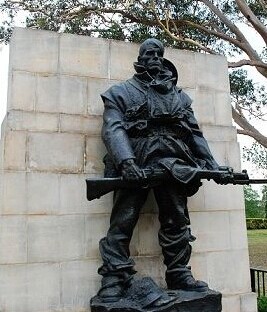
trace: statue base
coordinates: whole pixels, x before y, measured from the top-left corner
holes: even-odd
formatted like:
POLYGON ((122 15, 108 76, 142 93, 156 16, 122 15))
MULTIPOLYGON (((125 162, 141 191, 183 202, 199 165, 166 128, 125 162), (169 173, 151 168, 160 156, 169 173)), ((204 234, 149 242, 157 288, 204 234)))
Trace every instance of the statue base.
MULTIPOLYGON (((92 298, 90 302, 91 312, 200 312, 221 312, 222 310, 221 300, 222 296, 221 293, 209 289, 203 292, 189 291, 177 290, 173 291, 167 290, 160 290, 163 292, 171 299, 168 303, 155 307, 154 305, 144 307, 143 302, 146 301, 147 297, 146 295, 139 298, 135 294, 128 292, 126 296, 115 302, 104 302, 100 297, 96 296, 92 298)), ((143 288, 142 286, 138 289, 142 292, 143 288)), ((133 288, 136 293, 136 287, 133 287, 133 288)), ((138 287, 140 286, 138 283, 138 287)))

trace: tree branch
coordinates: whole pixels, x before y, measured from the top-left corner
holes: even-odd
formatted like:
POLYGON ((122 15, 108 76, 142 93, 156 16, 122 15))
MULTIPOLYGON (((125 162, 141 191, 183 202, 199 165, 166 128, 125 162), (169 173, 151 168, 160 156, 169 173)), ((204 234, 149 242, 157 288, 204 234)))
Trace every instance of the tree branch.
POLYGON ((190 26, 199 30, 206 33, 207 34, 216 36, 216 37, 224 40, 238 47, 242 50, 244 49, 244 45, 238 40, 225 34, 226 33, 220 32, 221 31, 211 29, 199 24, 197 24, 193 22, 185 20, 184 20, 180 22, 182 23, 189 26, 190 26))
POLYGON ((237 125, 241 127, 243 132, 245 133, 256 140, 259 143, 266 148, 267 148, 267 137, 263 135, 254 127, 253 127, 245 117, 240 115, 234 108, 233 106, 232 109, 232 114, 233 118, 237 125))
POLYGON ((38 11, 47 16, 49 15, 44 8, 43 10, 42 7, 43 6, 35 6, 29 5, 22 0, 21 1, 17 0, 9 0, 9 2, 13 5, 19 7, 17 8, 22 8, 23 10, 31 12, 31 13, 38 12, 38 11))
MULTIPOLYGON (((258 119, 258 120, 265 121, 267 121, 267 120, 266 120, 263 118, 266 114, 267 113, 262 113, 261 111, 260 113, 254 112, 256 111, 251 108, 247 108, 241 105, 240 104, 240 109, 244 111, 247 111, 250 115, 251 116, 252 116, 258 119)), ((243 117, 245 116, 243 115, 242 115, 243 117)))
POLYGON ((218 9, 215 5, 208 0, 197 0, 200 2, 204 3, 223 23, 236 35, 237 39, 241 42, 245 42, 247 41, 244 35, 243 34, 236 25, 229 20, 223 12, 218 9))
POLYGON ((237 129, 237 134, 247 135, 248 136, 252 137, 252 134, 254 134, 250 131, 241 129, 237 129))
POLYGON ((236 62, 228 62, 228 67, 231 68, 235 68, 240 67, 245 65, 252 66, 261 67, 267 69, 267 64, 261 61, 253 61, 245 59, 241 60, 240 60, 236 62))
MULTIPOLYGON (((197 0, 203 3, 221 20, 236 36, 236 39, 241 42, 240 43, 242 47, 241 48, 248 56, 252 61, 257 61, 261 62, 261 59, 257 52, 256 52, 243 34, 238 27, 229 20, 224 13, 219 10, 215 5, 208 0, 197 0)), ((267 70, 264 68, 260 67, 256 67, 257 70, 265 77, 267 77, 267 70)), ((243 1, 241 0, 235 0, 238 1, 243 1)))
POLYGON ((128 10, 126 11, 122 9, 107 7, 100 8, 95 6, 85 6, 73 11, 71 11, 64 14, 65 21, 66 20, 71 20, 74 16, 78 16, 80 14, 88 15, 92 13, 105 14, 111 13, 112 14, 119 14, 126 18, 128 18, 131 22, 136 23, 140 23, 144 25, 151 26, 156 26, 157 24, 156 22, 151 20, 138 18, 136 15, 131 14, 128 10))
POLYGON ((180 36, 176 35, 172 32, 170 30, 168 27, 168 24, 165 25, 159 18, 155 10, 152 8, 153 13, 158 25, 160 26, 167 35, 176 41, 184 42, 196 46, 202 50, 210 54, 218 54, 213 50, 211 49, 206 47, 199 42, 195 40, 188 38, 184 38, 180 36))
POLYGON ((256 16, 244 0, 235 0, 237 4, 238 7, 246 19, 252 24, 254 28, 261 36, 267 45, 267 31, 266 27, 262 23, 256 16))

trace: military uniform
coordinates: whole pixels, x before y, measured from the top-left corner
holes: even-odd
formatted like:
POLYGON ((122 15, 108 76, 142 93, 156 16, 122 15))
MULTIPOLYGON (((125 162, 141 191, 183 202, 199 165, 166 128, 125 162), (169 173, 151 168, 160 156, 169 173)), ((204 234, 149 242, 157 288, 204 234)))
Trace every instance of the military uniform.
MULTIPOLYGON (((128 159, 134 159, 136 164, 141 168, 151 167, 170 166, 174 163, 187 167, 196 168, 217 169, 218 165, 211 153, 194 116, 191 106, 192 101, 188 95, 180 89, 176 87, 177 75, 176 69, 172 63, 165 59, 163 63, 164 67, 154 80, 139 63, 135 63, 136 74, 130 79, 124 82, 113 86, 101 95, 105 105, 102 137, 108 152, 105 158, 105 177, 119 176, 122 162, 128 159)), ((184 173, 184 187, 178 184, 166 183, 153 188, 155 198, 159 208, 159 219, 160 223, 159 238, 159 243, 162 248, 166 269, 166 281, 169 288, 173 289, 182 288, 184 281, 192 276, 190 270, 187 266, 191 252, 190 242, 193 238, 188 227, 190 223, 187 208, 187 196, 196 192, 200 184, 186 182, 187 172, 184 173)), ((99 274, 103 275, 102 288, 111 287, 119 283, 127 283, 135 272, 133 261, 130 257, 129 246, 133 231, 138 219, 140 211, 150 190, 136 187, 136 189, 122 189, 115 192, 110 224, 107 236, 100 241, 100 250, 103 260, 103 264, 99 269, 99 274)))

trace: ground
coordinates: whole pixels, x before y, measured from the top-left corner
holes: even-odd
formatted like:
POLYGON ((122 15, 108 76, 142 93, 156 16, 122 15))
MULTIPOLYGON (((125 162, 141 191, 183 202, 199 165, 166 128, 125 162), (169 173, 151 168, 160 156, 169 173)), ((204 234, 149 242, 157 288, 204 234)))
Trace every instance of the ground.
POLYGON ((267 229, 263 230, 247 230, 248 236, 249 252, 250 262, 250 266, 254 268, 262 269, 267 270, 267 229))

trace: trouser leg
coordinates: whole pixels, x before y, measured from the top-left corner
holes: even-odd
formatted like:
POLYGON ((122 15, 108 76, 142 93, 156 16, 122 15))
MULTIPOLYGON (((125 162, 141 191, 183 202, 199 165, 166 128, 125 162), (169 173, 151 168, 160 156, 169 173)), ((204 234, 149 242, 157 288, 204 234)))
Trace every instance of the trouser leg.
POLYGON ((102 281, 102 287, 107 281, 113 285, 117 283, 131 278, 131 277, 135 272, 133 268, 134 262, 130 257, 129 247, 133 232, 139 216, 140 210, 144 203, 147 197, 148 189, 122 189, 124 190, 119 190, 114 193, 114 203, 111 216, 109 229, 107 233, 107 236, 100 240, 100 251, 103 261, 103 265, 99 268, 98 273, 105 277, 109 278, 102 281))
POLYGON ((154 189, 155 197, 159 207, 159 219, 161 226, 159 232, 159 242, 162 248, 162 252, 164 257, 164 263, 167 267, 166 274, 166 281, 169 288, 178 288, 174 286, 192 276, 191 272, 187 265, 190 259, 191 253, 191 247, 190 242, 192 238, 190 230, 188 226, 190 222, 187 209, 187 200, 186 196, 179 194, 179 191, 176 185, 171 185, 165 186, 163 185, 154 189))

